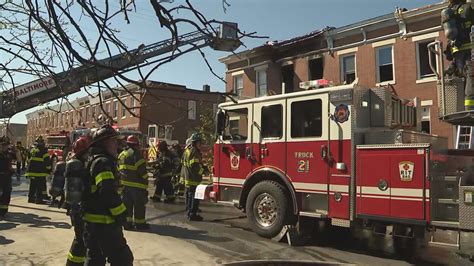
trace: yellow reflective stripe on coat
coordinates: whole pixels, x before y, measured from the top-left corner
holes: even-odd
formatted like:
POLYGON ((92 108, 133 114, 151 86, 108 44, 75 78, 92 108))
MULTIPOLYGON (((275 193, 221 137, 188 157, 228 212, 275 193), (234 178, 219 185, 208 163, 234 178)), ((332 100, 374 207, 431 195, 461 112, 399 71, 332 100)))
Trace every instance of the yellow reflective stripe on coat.
POLYGON ((132 170, 136 171, 141 165, 146 163, 144 159, 141 159, 134 164, 135 165, 124 164, 120 164, 118 167, 119 170, 132 170))
POLYGON ((466 50, 470 50, 471 48, 471 43, 467 43, 463 44, 459 47, 453 46, 452 49, 452 53, 457 53, 455 52, 466 50))
POLYGON ((48 153, 46 153, 41 157, 44 159, 48 158, 49 157, 50 157, 48 153))
POLYGON ((125 186, 139 188, 143 189, 147 189, 148 187, 149 186, 141 183, 133 182, 122 180, 121 179, 121 184, 125 186))
POLYGON ((465 106, 474 106, 474 100, 465 100, 464 103, 465 106))
POLYGON ((144 179, 148 179, 149 175, 148 177, 148 173, 145 174, 141 177, 144 179))
POLYGON ((48 173, 41 173, 27 172, 25 175, 25 176, 30 177, 45 177, 49 175, 48 173))
POLYGON ((134 221, 136 224, 144 224, 146 222, 145 218, 141 219, 135 218, 134 221))
POLYGON ((67 260, 72 262, 75 263, 84 263, 85 261, 85 257, 83 256, 76 256, 74 255, 70 252, 69 251, 67 258, 67 260))
POLYGON ((114 176, 112 172, 110 171, 105 171, 100 173, 95 177, 96 185, 97 185, 104 180, 110 179, 114 179, 114 176))
POLYGON ((115 220, 112 216, 106 215, 93 214, 89 213, 84 213, 83 220, 89 222, 94 223, 107 224, 111 224, 115 222, 115 220))
POLYGON ((199 181, 185 180, 185 186, 196 186, 200 184, 200 183, 199 181))
POLYGON ((9 205, 0 205, 0 209, 8 209, 9 205))
POLYGON ((91 193, 95 193, 97 190, 97 186, 95 185, 91 185, 91 193))
POLYGON ((126 208, 124 204, 125 203, 121 203, 120 205, 114 208, 111 208, 109 209, 112 215, 115 216, 119 215, 126 211, 126 208))
POLYGON ((31 157, 30 160, 33 161, 44 162, 44 159, 39 157, 31 157))

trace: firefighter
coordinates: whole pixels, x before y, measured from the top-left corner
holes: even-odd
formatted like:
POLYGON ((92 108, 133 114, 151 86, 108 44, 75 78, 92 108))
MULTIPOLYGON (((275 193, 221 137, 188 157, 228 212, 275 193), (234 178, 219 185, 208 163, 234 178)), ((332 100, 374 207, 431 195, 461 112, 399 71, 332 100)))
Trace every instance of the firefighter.
POLYGON ((474 110, 474 91, 472 87, 471 74, 471 44, 470 37, 471 27, 474 22, 474 11, 472 8, 470 3, 466 3, 466 0, 449 0, 448 8, 444 9, 441 14, 443 26, 448 42, 445 53, 448 60, 452 61, 452 63, 446 72, 449 76, 454 74, 465 79, 465 110, 474 110))
POLYGON ((123 192, 122 199, 127 209, 127 224, 123 227, 127 230, 131 230, 135 228, 139 230, 149 229, 149 225, 145 221, 146 204, 148 200, 148 194, 147 190, 148 186, 148 176, 146 168, 146 163, 139 149, 139 141, 137 137, 133 135, 127 136, 127 144, 128 148, 121 152, 119 156, 119 164, 118 168, 121 175, 121 183, 123 186, 123 192))
POLYGON ((52 199, 50 205, 51 206, 55 206, 53 205, 57 204, 59 209, 61 207, 64 201, 64 195, 65 175, 64 175, 66 164, 64 161, 60 161, 56 163, 56 164, 52 174, 51 189, 50 187, 49 194, 51 195, 52 199), (59 200, 56 199, 59 198, 59 200))
POLYGON ((16 164, 16 168, 17 180, 19 180, 22 172, 23 171, 25 170, 25 165, 27 157, 27 151, 22 145, 21 141, 17 141, 15 149, 16 149, 16 159, 17 157, 16 164))
POLYGON ((83 199, 85 195, 84 188, 88 184, 87 188, 92 186, 84 178, 87 174, 84 166, 88 155, 87 151, 91 142, 91 136, 82 136, 74 142, 71 155, 66 164, 64 175, 66 183, 66 198, 68 213, 71 219, 71 222, 74 228, 75 235, 68 254, 66 265, 82 265, 85 261, 86 250, 83 237, 84 229, 84 224, 82 219, 83 211, 83 199))
POLYGON ((94 132, 90 149, 86 164, 87 178, 87 184, 91 184, 84 190, 91 192, 84 196, 84 239, 87 250, 86 259, 86 265, 105 265, 107 258, 110 265, 133 265, 133 255, 124 237, 122 226, 126 223, 127 210, 118 193, 119 179, 116 160, 118 145, 117 141, 118 133, 109 125, 105 125, 94 132))
POLYGON ((12 161, 15 157, 14 151, 9 147, 9 139, 4 136, 0 138, 0 218, 3 218, 8 211, 8 209, 11 197, 12 186, 12 182, 11 177, 13 173, 12 165, 12 161))
POLYGON ((202 147, 202 139, 200 133, 194 133, 191 137, 191 145, 187 146, 184 152, 183 159, 183 171, 185 182, 186 205, 187 215, 188 220, 193 221, 201 221, 204 219, 199 215, 197 214, 199 207, 199 200, 194 199, 196 188, 201 182, 203 174, 205 173, 205 168, 202 163, 202 157, 201 153, 202 147))
POLYGON ((30 184, 28 198, 28 203, 45 204, 44 198, 45 199, 49 198, 48 197, 46 189, 46 177, 50 174, 51 170, 50 158, 43 139, 41 136, 36 138, 35 143, 33 147, 30 152, 30 158, 28 164, 26 175, 30 180, 30 184))
POLYGON ((173 187, 171 181, 176 168, 175 166, 176 160, 174 155, 168 148, 167 141, 160 141, 159 146, 158 144, 159 155, 156 162, 156 170, 155 174, 156 182, 156 189, 154 195, 150 198, 154 201, 157 202, 161 201, 161 196, 164 189, 164 191, 166 196, 165 203, 172 203, 175 201, 175 197, 173 187))
POLYGON ((184 178, 181 173, 182 167, 182 160, 184 151, 180 145, 176 143, 172 145, 173 150, 175 157, 174 163, 175 167, 175 173, 173 177, 175 178, 174 182, 173 183, 173 190, 175 191, 175 195, 183 195, 184 193, 184 178))

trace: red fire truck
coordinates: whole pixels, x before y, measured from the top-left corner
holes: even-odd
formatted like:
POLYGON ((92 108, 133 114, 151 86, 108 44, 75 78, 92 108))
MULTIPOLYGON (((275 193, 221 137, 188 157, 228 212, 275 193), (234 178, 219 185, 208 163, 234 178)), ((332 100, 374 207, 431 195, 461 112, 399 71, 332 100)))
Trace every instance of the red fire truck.
POLYGON ((426 231, 434 232, 438 229, 474 231, 474 186, 469 186, 474 176, 474 151, 448 150, 447 139, 421 133, 420 114, 416 109, 418 99, 404 100, 392 94, 390 88, 362 88, 352 84, 297 92, 225 103, 221 104, 217 116, 217 141, 214 147, 214 183, 210 198, 218 202, 230 203, 246 212, 251 227, 258 234, 265 237, 274 237, 290 225, 296 225, 302 216, 330 222, 333 226, 348 227, 362 225, 380 229, 392 226, 392 236, 413 237, 423 237, 426 231))
POLYGON ((70 143, 71 143, 70 139, 69 132, 64 130, 62 131, 48 134, 45 139, 45 143, 47 148, 48 148, 48 152, 50 156, 53 168, 53 170, 55 165, 58 161, 62 161, 64 158, 68 154, 64 154, 65 150, 67 152, 70 147, 70 143))

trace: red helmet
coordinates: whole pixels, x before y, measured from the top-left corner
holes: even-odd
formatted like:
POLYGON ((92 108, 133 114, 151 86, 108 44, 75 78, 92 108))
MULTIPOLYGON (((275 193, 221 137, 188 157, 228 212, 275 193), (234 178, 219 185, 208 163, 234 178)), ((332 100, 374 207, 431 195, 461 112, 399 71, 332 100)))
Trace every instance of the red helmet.
POLYGON ((126 141, 128 144, 137 145, 139 144, 139 142, 138 138, 134 135, 130 135, 127 137, 127 141, 126 141))
POLYGON ((86 151, 89 147, 92 141, 92 138, 89 136, 80 136, 74 143, 72 149, 74 154, 80 154, 86 151))

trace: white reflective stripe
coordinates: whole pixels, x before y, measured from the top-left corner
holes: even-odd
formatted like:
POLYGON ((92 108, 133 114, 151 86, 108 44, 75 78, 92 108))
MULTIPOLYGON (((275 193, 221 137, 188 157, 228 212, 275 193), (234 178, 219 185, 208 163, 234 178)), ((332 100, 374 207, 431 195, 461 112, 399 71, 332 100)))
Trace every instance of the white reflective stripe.
POLYGON ((357 194, 361 194, 361 186, 357 186, 357 194))
POLYGON ((396 196, 419 197, 423 197, 423 189, 419 189, 403 188, 391 188, 391 196, 396 196))
POLYGON ((328 194, 327 191, 322 191, 306 190, 294 190, 297 192, 301 192, 315 194, 321 194, 326 195, 328 194))
POLYGON ((428 189, 426 189, 425 192, 427 198, 431 197, 430 196, 430 190, 428 189))
POLYGON ((415 198, 399 197, 392 197, 389 199, 394 200, 399 200, 414 201, 423 201, 423 198, 415 198))
POLYGON ((390 189, 388 189, 384 191, 381 190, 377 187, 373 187, 363 186, 361 192, 359 193, 364 194, 368 194, 381 195, 385 195, 389 196, 390 194, 390 189))
POLYGON ((293 185, 295 189, 306 190, 322 190, 327 191, 328 187, 328 185, 327 184, 311 183, 293 182, 293 185))
POLYGON ((245 181, 245 179, 229 178, 217 177, 219 178, 214 177, 214 180, 218 180, 218 181, 223 183, 239 185, 243 185, 245 181))
MULTIPOLYGON (((349 196, 349 193, 339 193, 343 196, 349 196)), ((333 195, 337 193, 338 192, 331 192, 328 194, 333 195)))
POLYGON ((369 198, 384 199, 390 199, 390 197, 388 196, 382 196, 366 195, 359 195, 360 197, 365 198, 369 198))
POLYGON ((339 192, 344 192, 348 193, 349 191, 349 186, 347 185, 335 185, 331 184, 330 187, 330 191, 339 192))

